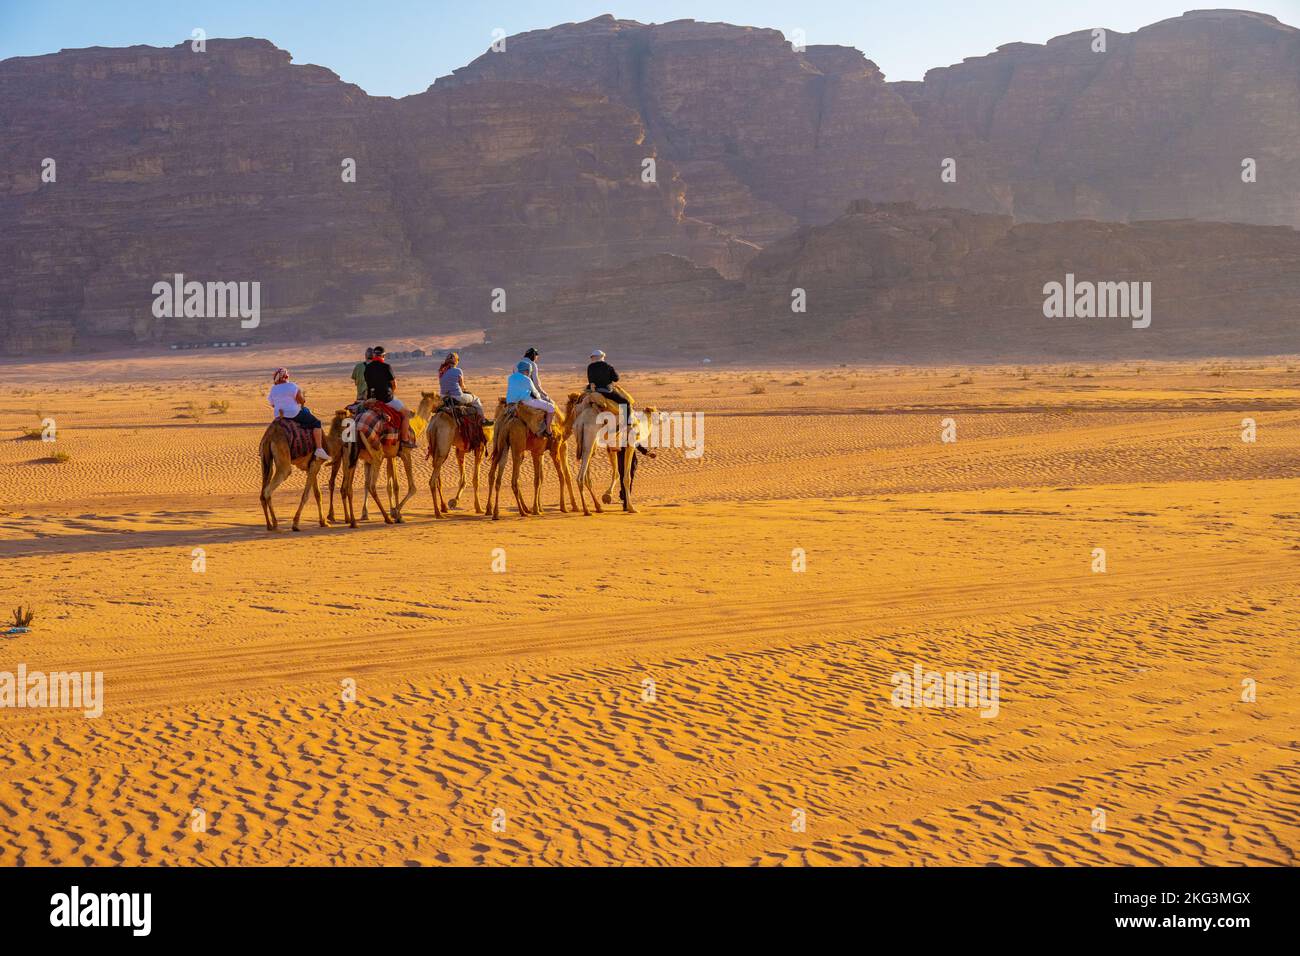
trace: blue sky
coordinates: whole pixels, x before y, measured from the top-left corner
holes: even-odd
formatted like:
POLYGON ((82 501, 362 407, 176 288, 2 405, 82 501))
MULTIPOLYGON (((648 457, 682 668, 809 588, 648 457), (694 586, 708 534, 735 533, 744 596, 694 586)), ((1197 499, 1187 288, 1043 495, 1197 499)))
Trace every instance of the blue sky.
MULTIPOLYGON (((267 38, 293 54, 295 62, 321 64, 372 94, 399 96, 424 90, 433 80, 485 51, 497 26, 511 34, 608 13, 651 23, 690 18, 805 31, 808 42, 854 45, 879 64, 889 80, 920 79, 926 69, 990 52, 999 44, 1015 41, 1040 42, 1063 33, 1099 26, 1126 32, 1210 3, 1187 0, 907 0, 599 0, 533 0, 453 2, 442 0, 75 0, 0 0, 0 58, 55 52, 64 47, 148 45, 169 46, 188 38, 193 27, 203 27, 210 37, 254 36, 267 38)), ((1300 0, 1256 0, 1248 7, 1300 27, 1300 0)))

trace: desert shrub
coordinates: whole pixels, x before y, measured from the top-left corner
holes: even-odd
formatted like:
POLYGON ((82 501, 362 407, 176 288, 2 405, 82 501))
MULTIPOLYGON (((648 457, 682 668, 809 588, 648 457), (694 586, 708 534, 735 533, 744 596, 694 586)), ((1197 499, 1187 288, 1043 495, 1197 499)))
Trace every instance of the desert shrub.
POLYGON ((12 611, 12 626, 17 627, 28 627, 34 617, 34 609, 30 606, 25 609, 21 604, 12 611))
POLYGON ((231 403, 227 400, 221 399, 214 399, 209 402, 208 409, 217 413, 222 414, 228 412, 231 403))

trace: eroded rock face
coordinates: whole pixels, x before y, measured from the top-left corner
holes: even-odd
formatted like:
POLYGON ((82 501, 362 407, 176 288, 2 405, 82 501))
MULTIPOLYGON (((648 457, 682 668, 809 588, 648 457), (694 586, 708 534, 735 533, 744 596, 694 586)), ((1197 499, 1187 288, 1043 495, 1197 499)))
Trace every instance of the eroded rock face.
MULTIPOLYGON (((930 142, 958 158, 960 185, 965 174, 1000 199, 996 208, 1024 220, 1092 218, 1127 220, 1190 218, 1300 226, 1300 31, 1268 16, 1240 11, 1206 10, 1153 24, 1130 34, 1107 32, 1104 52, 1093 52, 1097 39, 1090 30, 1059 37, 1043 45, 1011 44, 992 54, 928 72, 922 84, 894 84, 909 103, 930 142), (1257 182, 1243 183, 1243 159, 1257 160, 1257 182)), ((947 204, 982 209, 961 188, 950 195, 947 204)))
POLYGON ((653 260, 587 278, 548 302, 512 318, 519 328, 546 329, 556 350, 581 349, 593 330, 624 352, 782 356, 815 361, 935 361, 1283 354, 1300 351, 1300 232, 1287 228, 1187 221, 1016 223, 1008 216, 860 201, 830 224, 804 228, 771 245, 749 263, 741 280, 728 282, 710 270, 653 260), (1077 306, 1085 283, 1124 283, 1105 316, 1094 298, 1093 315, 1045 315, 1046 285, 1074 283, 1077 306), (796 291, 807 305, 804 313, 791 309, 796 291), (1113 307, 1133 292, 1126 310, 1113 307), (665 349, 661 330, 672 330, 665 349))
MULTIPOLYGON (((103 347, 238 333, 231 319, 155 318, 152 285, 179 273, 192 280, 261 282, 261 338, 506 324, 491 308, 494 289, 503 289, 510 311, 543 302, 594 270, 612 274, 647 257, 675 254, 753 289, 771 263, 789 261, 811 280, 824 273, 832 290, 853 276, 864 298, 881 277, 914 274, 915 290, 893 285, 878 307, 891 314, 951 299, 936 283, 987 279, 926 273, 940 262, 914 211, 887 234, 844 232, 843 211, 860 198, 1004 214, 1007 219, 930 223, 952 242, 1016 223, 1070 219, 1133 221, 1174 217, 1300 226, 1300 32, 1267 16, 1233 11, 1198 11, 1127 34, 1107 33, 1104 53, 1087 30, 1038 45, 1018 43, 928 74, 923 83, 889 83, 857 49, 819 45, 796 52, 778 31, 685 21, 650 26, 606 17, 516 36, 418 95, 397 100, 370 96, 321 67, 292 65, 288 53, 263 40, 209 40, 207 50, 142 48, 77 50, 0 62, 0 353, 103 347), (818 242, 816 255, 791 256, 789 242, 818 242), (40 180, 46 157, 57 161, 57 181, 40 180), (1241 181, 1246 158, 1257 162, 1257 182, 1241 181), (340 165, 356 162, 356 182, 344 183, 340 165), (940 178, 947 158, 955 160, 956 182, 940 178), (828 224, 832 233, 796 232, 800 227, 828 224), (644 163, 653 159, 657 176, 643 181, 644 163)), ((1039 282, 1034 248, 1021 258, 989 261, 1011 285, 1039 282)), ((1197 246, 1169 232, 1165 259, 1197 246)), ((1107 234, 1076 223, 1081 243, 1107 234)), ((985 288, 989 301, 1009 301, 1007 289, 985 288)), ((750 317, 727 327, 740 336, 757 320, 750 317)))
POLYGON ((678 252, 734 275, 757 249, 683 213, 682 185, 671 162, 660 162, 656 183, 641 181, 642 159, 653 156, 637 113, 600 95, 507 82, 391 100, 371 97, 319 67, 289 65, 289 54, 262 40, 209 40, 207 50, 139 48, 82 50, 0 63, 0 220, 0 352, 106 347, 197 336, 332 335, 363 327, 414 330, 442 323, 489 322, 493 288, 504 288, 509 306, 525 303, 594 267, 612 266, 662 251, 678 252), (179 273, 192 281, 258 281, 261 289, 261 328, 248 333, 230 318, 156 318, 152 285, 179 273), (42 160, 55 159, 55 182, 41 182, 42 160), (343 161, 355 160, 355 182, 344 182, 343 161))
POLYGON ((505 53, 487 53, 437 85, 460 86, 501 77, 602 93, 640 112, 649 140, 680 167, 688 213, 762 244, 798 225, 830 221, 853 199, 896 200, 1009 213, 1019 220, 1196 218, 1300 226, 1300 32, 1268 16, 1238 11, 1197 11, 1129 33, 1106 32, 1104 53, 1090 29, 1039 44, 1011 43, 988 55, 929 72, 923 82, 889 83, 857 49, 815 45, 797 53, 778 31, 685 21, 653 26, 608 18, 510 37, 505 53), (1258 161, 1258 181, 1242 182, 1242 160, 1258 161), (940 179, 944 159, 956 160, 956 182, 940 179))
POLYGON ((851 199, 893 190, 916 142, 915 119, 903 98, 888 87, 875 64, 849 48, 810 46, 803 54, 795 53, 780 31, 685 20, 655 26, 605 17, 580 24, 572 24, 509 38, 504 53, 489 52, 434 85, 445 90, 504 79, 598 92, 637 111, 645 125, 648 141, 677 166, 684 183, 687 214, 713 223, 747 240, 763 243, 785 233, 799 223, 832 219, 851 199))
POLYGON ((163 339, 187 332, 225 338, 240 332, 237 320, 170 322, 152 316, 152 283, 181 272, 188 280, 262 282, 262 328, 303 326, 319 333, 341 328, 344 317, 429 309, 437 299, 395 220, 394 198, 384 181, 374 139, 368 132, 374 111, 367 95, 319 67, 289 66, 289 54, 262 40, 213 41, 204 54, 185 47, 81 50, 0 63, 0 113, 7 131, 0 144, 0 316, 0 347, 12 353, 40 347, 97 347, 163 339), (353 156, 363 172, 355 185, 341 184, 340 162, 353 156), (56 182, 40 182, 43 157, 56 161, 56 182))

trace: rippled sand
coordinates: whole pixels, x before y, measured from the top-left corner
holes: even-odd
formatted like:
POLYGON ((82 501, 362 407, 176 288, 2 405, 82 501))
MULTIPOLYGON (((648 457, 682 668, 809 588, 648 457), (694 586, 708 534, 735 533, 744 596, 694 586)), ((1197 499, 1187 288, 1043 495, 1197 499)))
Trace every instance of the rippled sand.
MULTIPOLYGON (((0 429, 0 609, 32 601, 39 611, 32 634, 0 639, 0 668, 103 670, 107 703, 100 719, 47 710, 0 710, 0 864, 142 863, 1041 864, 1294 864, 1300 840, 1297 663, 1300 605, 1300 369, 1284 361, 1030 368, 623 371, 640 402, 705 414, 705 455, 696 462, 668 449, 640 472, 640 515, 560 515, 548 465, 543 518, 432 517, 424 460, 406 525, 319 529, 310 503, 300 533, 263 531, 257 499, 266 354, 7 366, 0 429), (999 672, 999 712, 891 706, 891 675, 924 669, 999 672), (11 438, 44 416, 57 422, 57 445, 11 438), (1242 442, 1242 418, 1256 420, 1258 441, 1242 442), (1106 549, 1106 574, 1092 572, 1094 548, 1106 549), (939 440, 949 417, 958 441, 939 440)), ((293 358, 318 414, 348 399, 347 367, 324 353, 293 358)), ((470 386, 493 401, 505 371, 470 368, 470 386)), ((299 473, 276 496, 285 529, 303 484, 299 473)), ((578 370, 547 367, 544 381, 555 395, 577 384, 578 370)), ((409 386, 432 387, 433 363, 398 365, 409 386)))

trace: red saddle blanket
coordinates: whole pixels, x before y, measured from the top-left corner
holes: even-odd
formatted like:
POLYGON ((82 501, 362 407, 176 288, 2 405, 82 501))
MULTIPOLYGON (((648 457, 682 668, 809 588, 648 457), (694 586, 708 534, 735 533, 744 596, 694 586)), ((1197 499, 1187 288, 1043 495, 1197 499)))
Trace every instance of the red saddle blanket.
POLYGON ((444 402, 441 410, 450 412, 453 417, 461 439, 467 448, 471 450, 486 442, 486 435, 484 429, 484 419, 475 406, 451 402, 444 402))
POLYGON ((315 446, 311 431, 284 417, 277 417, 274 422, 283 429, 288 443, 291 459, 297 459, 313 453, 315 446))
POLYGON ((354 417, 355 428, 358 442, 363 440, 370 445, 394 445, 400 442, 401 415, 383 403, 375 402, 361 409, 354 417))

